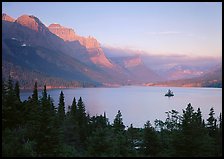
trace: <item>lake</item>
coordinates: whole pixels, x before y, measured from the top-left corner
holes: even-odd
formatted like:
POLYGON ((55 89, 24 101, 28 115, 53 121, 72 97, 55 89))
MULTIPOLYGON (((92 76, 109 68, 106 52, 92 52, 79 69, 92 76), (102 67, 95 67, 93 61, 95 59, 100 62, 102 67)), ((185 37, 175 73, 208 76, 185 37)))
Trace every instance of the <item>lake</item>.
MULTIPOLYGON (((77 101, 81 96, 84 102, 87 112, 91 115, 89 116, 103 114, 105 111, 110 123, 112 123, 119 109, 121 111, 124 124, 129 127, 132 122, 134 127, 143 127, 148 119, 154 126, 154 120, 159 119, 165 121, 166 117, 165 112, 174 109, 182 114, 182 110, 186 108, 188 103, 191 103, 195 111, 200 107, 203 117, 206 121, 211 107, 214 107, 215 117, 218 117, 220 112, 222 112, 222 88, 197 88, 169 87, 155 87, 133 86, 123 86, 125 87, 109 88, 84 88, 62 89, 57 89, 47 90, 48 94, 53 98, 55 106, 58 106, 60 91, 62 90, 64 94, 65 98, 66 111, 68 106, 72 104, 73 97, 76 97, 77 101), (164 96, 170 88, 174 93, 174 97, 168 97, 164 96)), ((28 96, 31 96, 32 92, 21 92, 21 100, 27 100, 28 96)), ((41 91, 39 91, 39 96, 41 95, 41 91)))

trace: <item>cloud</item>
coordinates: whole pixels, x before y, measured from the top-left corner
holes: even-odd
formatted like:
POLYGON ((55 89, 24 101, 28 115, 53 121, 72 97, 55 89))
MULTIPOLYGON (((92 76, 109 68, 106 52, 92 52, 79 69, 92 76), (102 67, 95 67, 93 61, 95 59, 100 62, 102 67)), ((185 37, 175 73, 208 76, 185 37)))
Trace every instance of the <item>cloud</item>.
POLYGON ((153 35, 174 35, 179 34, 182 32, 174 31, 165 31, 161 32, 149 32, 146 34, 153 35))

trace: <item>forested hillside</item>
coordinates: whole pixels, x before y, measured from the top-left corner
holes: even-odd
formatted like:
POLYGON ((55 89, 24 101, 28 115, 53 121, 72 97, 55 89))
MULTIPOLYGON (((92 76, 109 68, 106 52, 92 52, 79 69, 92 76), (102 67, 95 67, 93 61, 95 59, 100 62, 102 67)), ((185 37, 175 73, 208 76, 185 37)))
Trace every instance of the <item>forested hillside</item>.
POLYGON ((143 128, 136 128, 131 125, 127 127, 123 123, 120 109, 114 119, 113 123, 109 123, 105 111, 103 115, 90 116, 85 109, 85 102, 82 98, 76 99, 74 98, 67 112, 65 112, 65 102, 62 90, 59 97, 59 103, 54 103, 46 90, 46 84, 41 94, 38 94, 37 83, 34 84, 33 92, 31 97, 24 101, 20 101, 20 89, 18 81, 14 84, 10 77, 7 82, 2 82, 2 157, 25 157, 29 156, 34 157, 101 157, 122 157, 126 156, 135 157, 190 157, 202 157, 206 156, 213 157, 222 156, 222 114, 217 120, 215 117, 215 110, 211 107, 208 119, 202 119, 202 114, 199 108, 195 109, 190 102, 182 113, 172 110, 165 112, 167 115, 167 120, 163 121, 157 119, 154 121, 155 127, 147 120, 143 128))

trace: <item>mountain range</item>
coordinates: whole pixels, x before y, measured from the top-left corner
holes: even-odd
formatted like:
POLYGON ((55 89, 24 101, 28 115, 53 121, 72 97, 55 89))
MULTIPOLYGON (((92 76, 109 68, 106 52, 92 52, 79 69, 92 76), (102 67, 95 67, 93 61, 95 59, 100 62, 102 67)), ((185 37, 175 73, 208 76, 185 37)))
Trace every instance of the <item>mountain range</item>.
POLYGON ((58 87, 97 86, 110 86, 127 85, 151 83, 161 82, 167 80, 166 76, 170 76, 170 74, 160 73, 163 72, 151 68, 144 59, 144 57, 136 54, 128 55, 123 54, 119 56, 111 57, 107 55, 110 50, 101 46, 95 37, 84 37, 77 34, 74 29, 63 26, 60 24, 51 24, 47 27, 36 17, 32 15, 23 15, 15 19, 4 13, 2 15, 2 65, 3 79, 7 79, 9 75, 14 79, 20 81, 22 88, 29 88, 33 86, 33 82, 37 80, 40 85, 46 83, 49 88, 58 87))

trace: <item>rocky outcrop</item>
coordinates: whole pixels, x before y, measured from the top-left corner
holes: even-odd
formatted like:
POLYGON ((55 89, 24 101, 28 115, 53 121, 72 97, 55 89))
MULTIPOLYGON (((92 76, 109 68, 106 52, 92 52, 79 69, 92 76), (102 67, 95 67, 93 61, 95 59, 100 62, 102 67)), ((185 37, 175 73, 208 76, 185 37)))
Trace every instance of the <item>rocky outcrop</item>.
POLYGON ((24 26, 37 32, 39 32, 46 33, 48 30, 42 22, 36 17, 32 15, 24 15, 20 16, 19 18, 17 18, 15 22, 16 22, 22 25, 23 26, 24 26))
POLYGON ((15 19, 11 17, 4 13, 2 15, 2 20, 4 20, 10 22, 14 22, 15 20, 15 19))
POLYGON ((90 36, 86 38, 81 36, 77 35, 73 29, 64 27, 59 24, 53 23, 55 24, 50 24, 48 27, 49 30, 53 33, 61 38, 65 41, 79 41, 81 45, 85 46, 88 49, 99 48, 100 46, 96 39, 94 37, 90 37, 90 36))
MULTIPOLYGON (((56 23, 48 25, 48 28, 51 32, 61 38, 65 41, 70 42, 78 41, 82 46, 86 48, 88 56, 85 56, 85 58, 88 58, 90 62, 105 67, 112 68, 113 66, 113 64, 108 60, 98 42, 94 37, 84 37, 77 35, 73 29, 64 27, 59 24, 54 24, 56 23)), ((77 48, 73 48, 75 49, 73 50, 77 50, 77 48)), ((89 61, 85 59, 86 60, 82 62, 89 61)), ((75 47, 74 44, 73 47, 75 47)), ((84 55, 79 55, 82 56, 84 55)), ((77 47, 77 45, 75 46, 77 47)))

